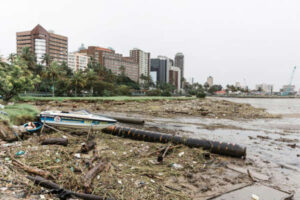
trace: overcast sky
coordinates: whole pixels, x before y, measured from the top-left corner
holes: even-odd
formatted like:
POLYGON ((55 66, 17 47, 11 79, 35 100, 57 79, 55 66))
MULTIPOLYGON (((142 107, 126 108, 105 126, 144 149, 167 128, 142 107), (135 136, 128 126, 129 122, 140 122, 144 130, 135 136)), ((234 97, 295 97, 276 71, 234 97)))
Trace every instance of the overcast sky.
POLYGON ((1 2, 0 23, 0 55, 6 56, 12 52, 16 52, 16 39, 15 32, 20 31, 30 30, 40 23, 44 28, 69 37, 69 51, 77 50, 81 43, 113 48, 126 56, 132 48, 136 47, 151 53, 151 57, 163 55, 173 58, 177 52, 183 52, 185 56, 185 77, 189 80, 192 76, 196 82, 204 83, 209 75, 213 76, 216 83, 224 85, 228 83, 233 84, 238 81, 243 85, 247 83, 252 88, 258 83, 267 83, 274 84, 276 91, 282 85, 289 82, 293 66, 298 66, 294 79, 297 89, 300 85, 300 1, 294 0, 148 0, 86 0, 82 1, 62 0, 11 0, 1 2))

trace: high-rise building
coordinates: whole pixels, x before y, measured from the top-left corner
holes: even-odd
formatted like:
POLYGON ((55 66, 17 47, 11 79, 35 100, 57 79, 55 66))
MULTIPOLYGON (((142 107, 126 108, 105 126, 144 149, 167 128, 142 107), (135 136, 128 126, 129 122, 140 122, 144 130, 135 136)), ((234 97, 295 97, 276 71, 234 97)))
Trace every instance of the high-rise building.
POLYGON ((126 76, 127 76, 132 80, 136 82, 138 82, 139 74, 138 75, 139 70, 139 66, 138 64, 133 58, 129 57, 123 57, 122 54, 118 54, 112 49, 105 48, 93 46, 89 46, 87 49, 81 50, 80 49, 80 53, 83 53, 92 58, 96 61, 100 63, 100 65, 112 71, 112 73, 117 74, 121 74, 124 69, 124 71, 126 76))
POLYGON ((150 61, 151 63, 150 57, 150 53, 148 53, 136 48, 132 49, 134 50, 130 50, 130 56, 134 61, 138 63, 138 67, 139 83, 142 83, 141 76, 141 75, 148 76, 149 76, 150 70, 150 65, 151 67, 150 61))
POLYGON ((269 94, 273 93, 273 85, 269 84, 262 83, 264 84, 257 84, 256 86, 256 90, 266 93, 271 93, 269 94))
POLYGON ((86 54, 89 58, 93 58, 95 61, 99 62, 101 66, 105 66, 103 64, 103 53, 106 52, 114 53, 114 51, 110 49, 106 48, 99 47, 95 46, 90 46, 86 49, 83 49, 78 52, 86 54))
POLYGON ((235 85, 236 88, 242 88, 242 87, 240 82, 236 82, 235 85))
POLYGON ((177 53, 175 56, 175 66, 180 68, 181 72, 181 78, 183 81, 184 75, 184 54, 182 53, 177 53))
POLYGON ((296 85, 283 85, 281 89, 280 88, 280 92, 287 94, 287 93, 291 94, 295 94, 296 93, 295 86, 296 85))
POLYGON ((179 92, 180 92, 181 86, 181 72, 180 68, 175 66, 171 66, 169 73, 169 83, 175 86, 176 87, 176 91, 179 92))
POLYGON ((213 84, 213 77, 211 76, 210 75, 207 79, 207 83, 209 86, 210 88, 213 84))
POLYGON ((17 54, 21 54, 23 48, 25 47, 29 47, 31 51, 35 53, 37 59, 37 63, 42 64, 42 59, 45 54, 48 54, 54 61, 63 62, 67 62, 68 58, 67 59, 68 53, 68 38, 64 36, 56 34, 43 28, 41 25, 37 25, 34 29, 30 31, 18 32, 16 33, 17 45, 17 54))
POLYGON ((168 83, 169 72, 167 62, 167 60, 161 57, 159 58, 151 59, 151 77, 154 82, 156 80, 155 84, 158 83, 168 83))
POLYGON ((74 71, 76 71, 81 70, 81 71, 85 70, 88 66, 88 56, 82 53, 75 52, 73 53, 69 53, 68 56, 68 67, 72 69, 74 71))

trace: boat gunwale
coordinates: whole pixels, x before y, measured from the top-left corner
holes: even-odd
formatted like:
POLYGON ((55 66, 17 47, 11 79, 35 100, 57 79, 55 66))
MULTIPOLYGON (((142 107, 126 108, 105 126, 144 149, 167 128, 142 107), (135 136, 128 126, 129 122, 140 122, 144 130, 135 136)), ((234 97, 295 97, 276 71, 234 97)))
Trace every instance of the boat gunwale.
MULTIPOLYGON (((87 118, 85 117, 69 116, 57 114, 40 114, 40 118, 43 117, 53 117, 53 118, 57 116, 62 117, 60 118, 65 118, 63 117, 67 118, 76 119, 91 120, 99 121, 112 122, 117 122, 117 120, 109 118, 103 116, 104 119, 90 118, 92 117, 87 118)), ((99 117, 102 117, 100 114, 99 117)))

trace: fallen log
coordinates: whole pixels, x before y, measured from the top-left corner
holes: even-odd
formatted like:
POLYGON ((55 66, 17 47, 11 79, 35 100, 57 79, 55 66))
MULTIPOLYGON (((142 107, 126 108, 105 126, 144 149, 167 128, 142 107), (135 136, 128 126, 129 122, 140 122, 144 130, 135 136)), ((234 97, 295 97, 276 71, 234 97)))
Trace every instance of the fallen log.
POLYGON ((117 136, 129 138, 137 140, 141 140, 151 142, 155 142, 166 143, 170 142, 176 144, 182 144, 194 148, 202 148, 211 152, 217 154, 235 157, 241 158, 242 157, 246 157, 246 148, 240 146, 236 144, 220 142, 207 140, 204 139, 188 138, 166 134, 135 129, 130 128, 126 128, 114 126, 110 126, 103 130, 104 133, 111 134, 117 136))
POLYGON ((117 120, 119 122, 125 123, 136 124, 143 124, 146 122, 142 119, 138 119, 127 117, 121 117, 113 116, 101 115, 103 116, 117 120))
POLYGON ((51 174, 50 172, 46 171, 30 166, 28 166, 18 161, 11 157, 12 163, 14 166, 18 167, 27 172, 31 174, 37 175, 43 177, 47 179, 49 178, 54 179, 54 178, 51 174))
POLYGON ((85 191, 88 193, 91 193, 92 192, 92 188, 91 187, 93 179, 97 176, 97 174, 103 171, 106 167, 107 163, 106 163, 102 161, 100 161, 95 167, 88 171, 84 178, 83 179, 85 191))
POLYGON ((98 196, 99 195, 86 194, 74 192, 73 191, 62 188, 57 184, 51 181, 45 179, 39 176, 31 177, 33 176, 27 176, 28 179, 34 182, 34 184, 41 186, 50 190, 51 190, 50 193, 57 194, 59 199, 67 199, 72 197, 86 200, 112 200, 114 199, 98 196))
POLYGON ((85 143, 82 144, 80 152, 83 153, 87 153, 91 150, 95 148, 96 144, 96 142, 92 141, 87 141, 89 142, 85 143))
POLYGON ((40 143, 43 145, 60 145, 67 146, 68 144, 68 139, 64 138, 49 138, 44 140, 40 143))

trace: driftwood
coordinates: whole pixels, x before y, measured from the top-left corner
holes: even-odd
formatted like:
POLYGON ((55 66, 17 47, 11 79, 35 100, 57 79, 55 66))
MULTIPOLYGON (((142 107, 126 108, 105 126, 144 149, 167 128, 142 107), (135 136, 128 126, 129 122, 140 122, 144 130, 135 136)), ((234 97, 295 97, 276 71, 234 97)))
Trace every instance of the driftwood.
POLYGON ((104 170, 105 170, 105 169, 107 165, 108 164, 102 161, 100 161, 95 167, 88 171, 84 178, 83 179, 85 191, 88 193, 91 193, 92 191, 91 187, 93 179, 98 175, 96 174, 98 174, 104 170))
POLYGON ((157 161, 159 162, 163 162, 163 160, 167 154, 169 150, 169 149, 171 146, 172 145, 168 145, 167 147, 162 150, 158 156, 157 161))
POLYGON ((97 143, 93 141, 89 141, 86 143, 82 144, 80 152, 83 153, 87 153, 91 150, 95 148, 96 144, 97 143))
POLYGON ((114 199, 99 196, 90 194, 86 194, 74 192, 73 191, 62 188, 57 184, 43 178, 39 176, 34 177, 30 176, 28 176, 26 177, 34 182, 34 184, 35 184, 51 190, 50 193, 55 194, 57 194, 58 198, 62 200, 65 200, 72 197, 87 200, 112 200, 114 199))
POLYGON ((28 166, 18 161, 11 157, 12 161, 12 164, 17 167, 18 167, 27 172, 31 174, 37 175, 48 179, 48 178, 53 179, 55 178, 51 175, 51 173, 47 171, 46 171, 30 166, 28 166))
POLYGON ((91 159, 87 162, 86 163, 86 164, 89 170, 90 169, 91 169, 93 162, 98 161, 96 160, 100 160, 100 158, 98 154, 94 151, 93 150, 93 155, 94 155, 92 159, 91 159))
POLYGON ((41 144, 44 145, 60 145, 67 146, 68 144, 68 139, 64 138, 49 138, 44 140, 43 140, 41 144))

